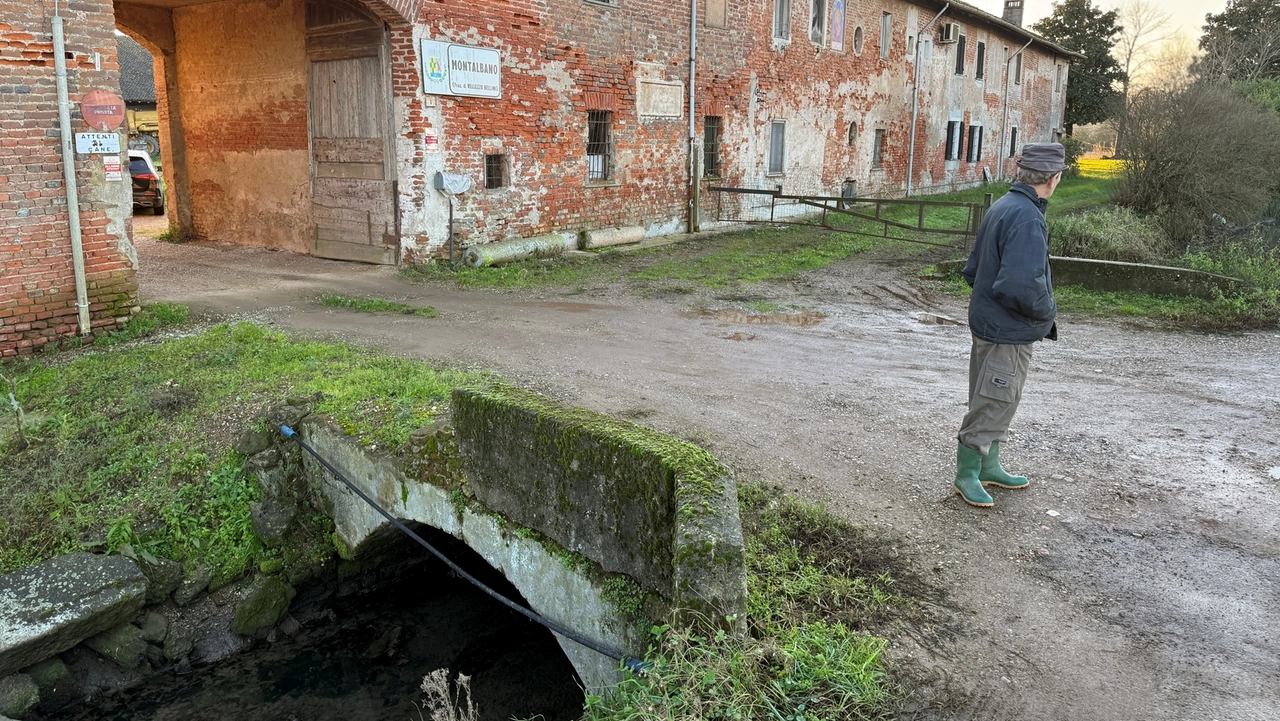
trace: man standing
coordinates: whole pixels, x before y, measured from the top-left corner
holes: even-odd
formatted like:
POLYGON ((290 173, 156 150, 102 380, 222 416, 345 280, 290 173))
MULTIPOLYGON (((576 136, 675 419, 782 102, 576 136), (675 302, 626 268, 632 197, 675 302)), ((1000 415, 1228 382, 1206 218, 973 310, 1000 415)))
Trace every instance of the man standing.
POLYGON ((979 227, 974 248, 962 275, 973 289, 969 311, 969 323, 973 335, 969 374, 969 408, 958 434, 957 471, 953 487, 966 503, 981 508, 995 505, 985 486, 1019 490, 1030 485, 1025 477, 1009 475, 1000 464, 999 451, 1017 409, 1032 355, 1032 344, 1043 339, 1057 340, 1056 311, 1049 261, 1046 207, 1066 168, 1064 147, 1056 142, 1024 145, 1016 181, 1009 192, 990 207, 979 227))

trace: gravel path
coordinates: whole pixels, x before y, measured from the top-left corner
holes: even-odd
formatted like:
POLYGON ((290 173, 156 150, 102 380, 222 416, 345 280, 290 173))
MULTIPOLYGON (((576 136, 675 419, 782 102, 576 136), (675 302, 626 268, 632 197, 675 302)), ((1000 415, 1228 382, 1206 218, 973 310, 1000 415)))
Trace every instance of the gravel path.
POLYGON ((1005 465, 1034 479, 1028 491, 996 493, 997 507, 986 512, 964 506, 950 491, 956 428, 964 412, 969 335, 965 327, 921 323, 916 314, 925 311, 964 318, 964 300, 937 294, 911 277, 923 261, 903 262, 874 254, 852 258, 791 284, 764 287, 769 299, 823 313, 826 318, 809 325, 743 323, 745 317, 696 312, 697 299, 646 297, 621 284, 569 296, 554 291, 482 292, 404 283, 391 270, 261 250, 142 242, 140 281, 144 300, 186 302, 197 312, 256 315, 285 328, 370 343, 404 354, 498 370, 513 380, 569 402, 627 417, 706 445, 744 476, 778 482, 891 540, 948 592, 951 608, 940 626, 892 630, 893 654, 916 688, 905 719, 1280 720, 1280 468, 1280 332, 1227 335, 1192 334, 1074 317, 1062 318, 1062 341, 1038 345, 1005 465), (443 314, 439 319, 368 315, 319 307, 316 296, 334 291, 431 304, 443 314))

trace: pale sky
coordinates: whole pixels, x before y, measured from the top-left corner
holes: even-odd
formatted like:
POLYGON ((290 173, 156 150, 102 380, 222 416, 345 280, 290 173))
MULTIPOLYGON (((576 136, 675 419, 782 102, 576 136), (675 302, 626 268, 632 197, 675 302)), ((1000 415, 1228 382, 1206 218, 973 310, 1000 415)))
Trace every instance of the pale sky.
MULTIPOLYGON (((1226 6, 1226 0, 1161 0, 1158 4, 1171 15, 1171 30, 1181 29, 1192 40, 1198 42, 1206 13, 1220 13, 1226 6)), ((1043 17, 1050 14, 1052 10, 1052 0, 1026 0, 1025 6, 1024 25, 1029 26, 1043 17)), ((1003 12, 1004 0, 968 0, 969 3, 1000 17, 1003 12)), ((1121 4, 1119 0, 1095 0, 1095 5, 1111 10, 1121 4)))

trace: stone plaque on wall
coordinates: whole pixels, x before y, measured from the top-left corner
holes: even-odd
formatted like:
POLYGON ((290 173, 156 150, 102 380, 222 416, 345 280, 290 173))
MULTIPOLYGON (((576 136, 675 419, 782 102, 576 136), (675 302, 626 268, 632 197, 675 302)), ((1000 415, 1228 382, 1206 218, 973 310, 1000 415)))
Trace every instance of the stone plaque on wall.
POLYGON ((682 83, 665 82, 646 79, 638 79, 636 92, 637 114, 643 118, 679 118, 683 116, 683 107, 684 95, 682 83))

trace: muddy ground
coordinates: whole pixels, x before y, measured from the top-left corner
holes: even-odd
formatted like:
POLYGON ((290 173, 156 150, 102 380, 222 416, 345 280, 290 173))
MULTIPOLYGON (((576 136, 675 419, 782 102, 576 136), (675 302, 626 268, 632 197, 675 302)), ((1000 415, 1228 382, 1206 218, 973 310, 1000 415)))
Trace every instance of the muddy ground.
POLYGON ((853 257, 791 283, 753 285, 755 296, 823 313, 826 319, 807 325, 744 323, 743 315, 719 317, 696 310, 717 303, 713 293, 655 297, 624 282, 572 290, 471 291, 402 281, 393 270, 260 250, 144 242, 140 242, 142 298, 188 303, 197 314, 249 315, 292 330, 375 344, 397 353, 494 370, 565 401, 627 417, 706 445, 745 477, 775 481, 890 540, 949 593, 942 624, 893 632, 894 659, 914 689, 904 719, 1280 720, 1280 481, 1271 475, 1280 462, 1280 331, 1215 336, 1069 315, 1061 319, 1061 342, 1038 344, 1022 407, 1005 452, 1008 467, 1033 478, 1029 490, 997 492, 994 510, 969 509, 951 491, 956 429, 965 409, 968 329, 922 323, 915 314, 925 311, 963 319, 966 303, 914 278, 925 260, 879 251, 853 257), (365 314, 322 308, 314 299, 331 291, 431 304, 443 314, 437 319, 365 314))

